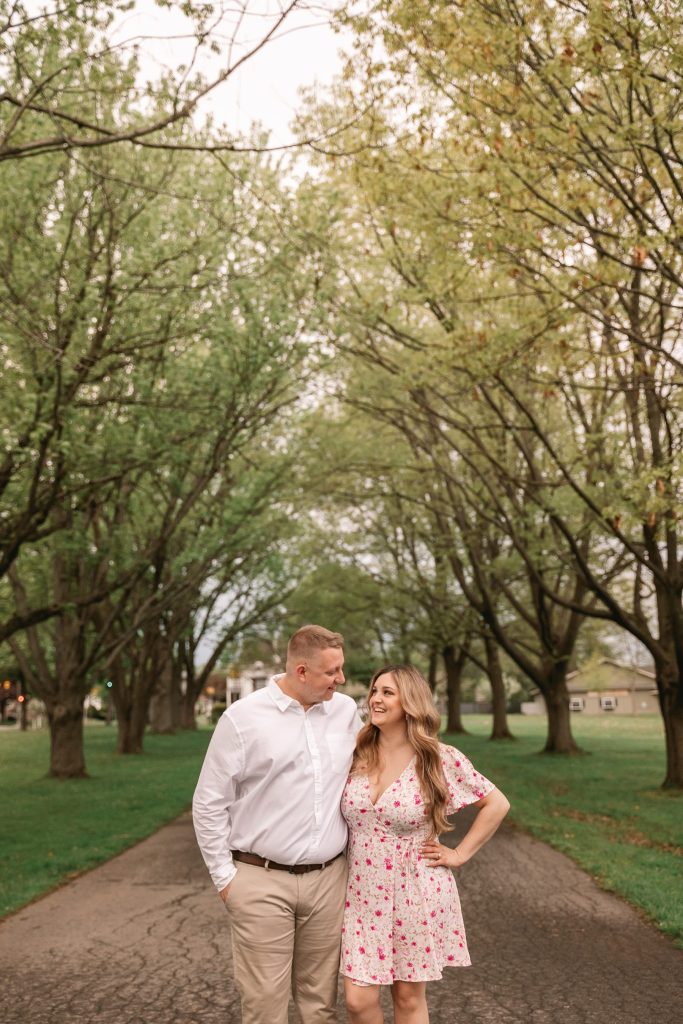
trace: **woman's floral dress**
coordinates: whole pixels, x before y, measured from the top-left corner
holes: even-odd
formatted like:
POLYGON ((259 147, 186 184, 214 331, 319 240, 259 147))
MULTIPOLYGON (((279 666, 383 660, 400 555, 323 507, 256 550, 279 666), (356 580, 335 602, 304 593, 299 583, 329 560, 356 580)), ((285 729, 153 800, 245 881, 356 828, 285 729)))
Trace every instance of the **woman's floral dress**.
MULTIPOLYGON (((451 870, 444 866, 432 867, 418 853, 431 831, 417 777, 414 757, 399 777, 372 805, 367 775, 350 775, 342 797, 341 810, 349 826, 349 877, 342 934, 341 973, 360 985, 390 984, 394 981, 429 981, 441 979, 443 966, 466 966, 470 964, 457 888, 451 870)), ((444 773, 450 793, 449 814, 480 799, 496 787, 475 770, 470 761, 456 749, 440 743, 444 773)))

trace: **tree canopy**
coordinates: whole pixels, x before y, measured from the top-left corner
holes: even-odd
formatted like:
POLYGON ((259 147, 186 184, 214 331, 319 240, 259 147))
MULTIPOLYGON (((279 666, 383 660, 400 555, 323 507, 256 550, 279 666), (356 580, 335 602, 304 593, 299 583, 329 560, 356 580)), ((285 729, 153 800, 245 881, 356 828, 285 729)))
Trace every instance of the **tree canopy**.
MULTIPOLYGON (((48 703, 54 730, 61 715, 74 731, 93 671, 112 674, 124 749, 140 749, 152 699, 178 704, 182 675, 187 709, 224 650, 244 631, 318 616, 348 630, 359 680, 386 654, 422 661, 433 683, 441 658, 455 709, 465 659, 484 665, 493 685, 496 736, 508 735, 501 664, 512 665, 545 697, 549 752, 574 753, 566 680, 587 629, 624 630, 653 661, 668 750, 664 785, 683 787, 682 339, 683 213, 681 86, 683 12, 667 0, 553 3, 536 0, 370 0, 341 7, 335 16, 350 42, 344 69, 323 104, 307 101, 298 116, 303 162, 244 152, 227 133, 190 115, 211 81, 185 69, 145 90, 134 55, 102 48, 117 5, 68 5, 32 19, 19 4, 1 14, 5 84, 0 172, 0 338, 6 367, 0 495, 0 635, 48 703), (205 666, 196 664, 200 640, 212 636, 205 666)), ((199 48, 210 45, 212 7, 190 7, 199 48)))

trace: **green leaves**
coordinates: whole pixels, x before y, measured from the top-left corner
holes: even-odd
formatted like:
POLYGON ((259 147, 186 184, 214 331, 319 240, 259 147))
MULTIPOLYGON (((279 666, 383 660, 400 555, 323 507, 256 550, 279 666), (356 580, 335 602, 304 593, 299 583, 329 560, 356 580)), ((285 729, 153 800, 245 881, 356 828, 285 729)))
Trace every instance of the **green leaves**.
POLYGON ((373 107, 338 139, 336 160, 326 166, 322 202, 342 196, 328 240, 337 347, 344 356, 345 394, 371 437, 379 421, 407 454, 413 485, 388 470, 386 488, 410 489, 414 502, 396 499, 397 528, 413 529, 415 505, 422 503, 424 549, 415 560, 423 569, 435 555, 428 533, 436 534, 459 587, 526 672, 542 674, 569 657, 584 615, 611 617, 638 638, 675 683, 670 700, 683 682, 671 637, 670 614, 680 619, 681 534, 675 506, 681 495, 682 408, 680 315, 683 255, 676 226, 683 218, 680 182, 683 111, 675 69, 680 61, 683 17, 678 7, 641 0, 626 11, 624 5, 472 2, 460 5, 378 0, 360 17, 345 17, 356 33, 352 77, 334 88, 334 101, 353 111, 357 94, 371 98, 373 107), (653 587, 661 614, 657 626, 643 609, 647 587, 653 587), (381 71, 372 60, 377 38, 386 46, 381 71))

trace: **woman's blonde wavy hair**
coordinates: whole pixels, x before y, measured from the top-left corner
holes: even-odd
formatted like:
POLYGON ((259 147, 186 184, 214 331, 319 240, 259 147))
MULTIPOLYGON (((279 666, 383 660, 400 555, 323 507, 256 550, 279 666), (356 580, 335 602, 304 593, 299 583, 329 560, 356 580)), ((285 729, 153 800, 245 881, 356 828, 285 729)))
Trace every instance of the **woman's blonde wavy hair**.
MULTIPOLYGON (((449 794, 442 768, 438 736, 440 725, 440 716, 435 706, 430 688, 422 675, 411 666, 399 665, 388 665, 378 670, 371 680, 368 693, 369 697, 376 682, 383 675, 391 674, 395 681, 400 701, 406 717, 408 739, 416 754, 416 770, 422 795, 430 816, 434 834, 438 835, 453 829, 446 816, 449 799, 449 794)), ((363 726, 357 737, 352 766, 352 770, 373 775, 379 764, 379 744, 380 730, 369 721, 363 726)))

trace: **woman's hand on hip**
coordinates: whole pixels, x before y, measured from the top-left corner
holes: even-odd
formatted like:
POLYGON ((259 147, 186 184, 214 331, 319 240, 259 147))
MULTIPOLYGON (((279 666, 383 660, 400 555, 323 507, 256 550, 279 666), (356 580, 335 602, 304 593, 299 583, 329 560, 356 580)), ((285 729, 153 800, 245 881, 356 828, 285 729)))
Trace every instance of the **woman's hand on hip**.
POLYGON ((457 868, 465 864, 465 860, 460 854, 457 847, 453 849, 442 844, 437 840, 429 840, 424 843, 419 852, 423 859, 428 862, 431 866, 444 866, 450 868, 457 868))

